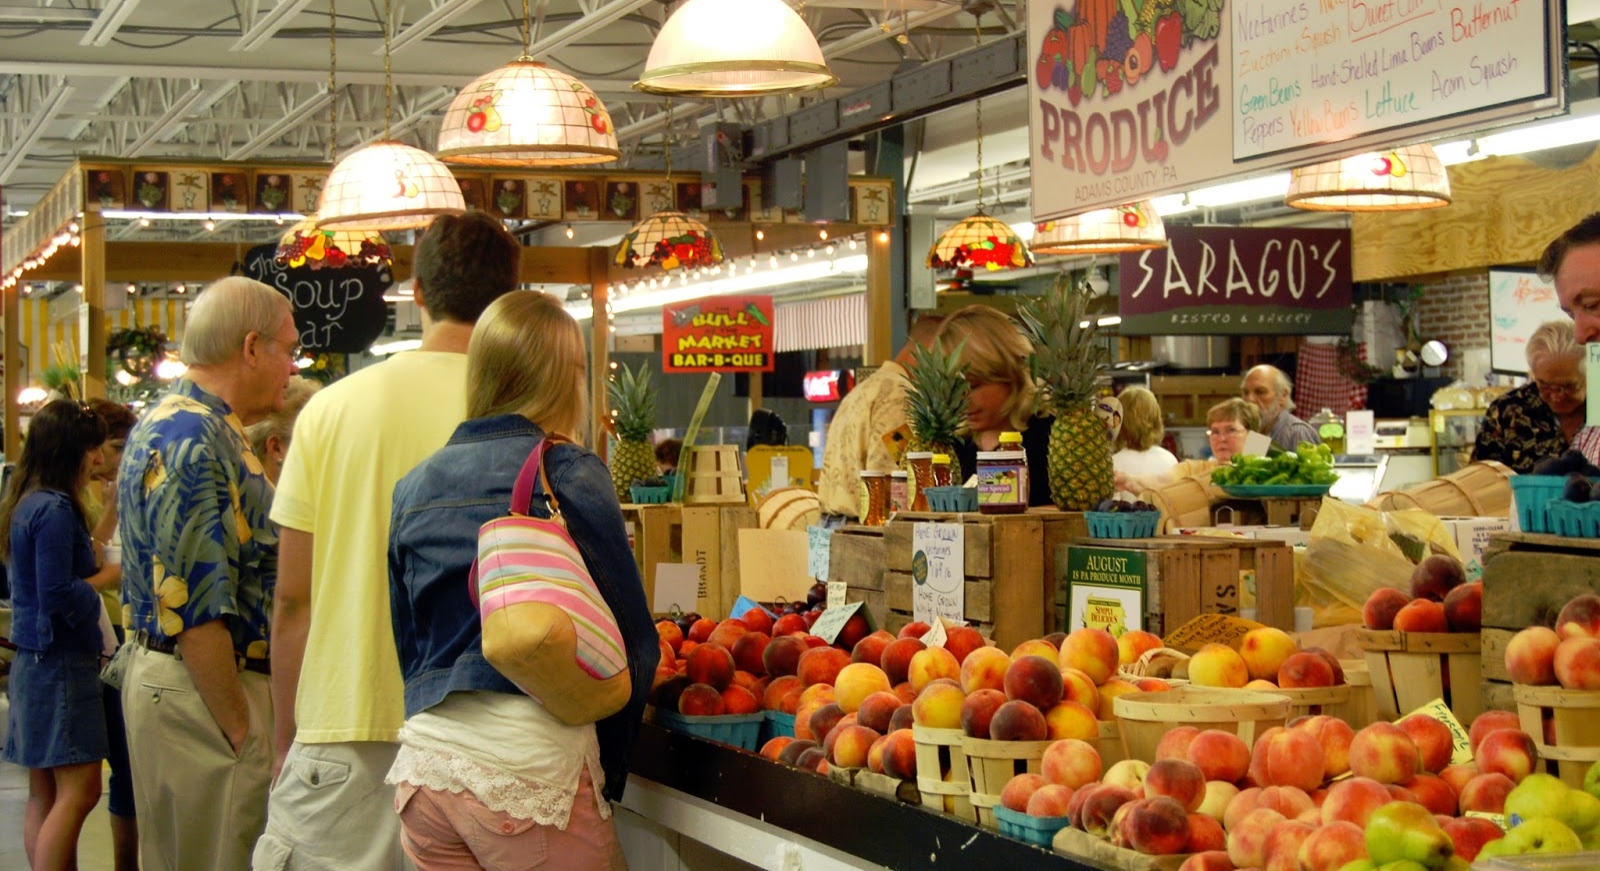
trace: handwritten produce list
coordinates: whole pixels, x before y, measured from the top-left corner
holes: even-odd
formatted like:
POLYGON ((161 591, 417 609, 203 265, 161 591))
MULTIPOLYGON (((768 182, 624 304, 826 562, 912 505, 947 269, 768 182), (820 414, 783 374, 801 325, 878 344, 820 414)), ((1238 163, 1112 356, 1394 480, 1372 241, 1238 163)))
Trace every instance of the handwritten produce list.
POLYGON ((1388 130, 1543 94, 1546 87, 1543 63, 1548 7, 1538 0, 1256 0, 1231 4, 1235 158, 1242 159, 1388 130))

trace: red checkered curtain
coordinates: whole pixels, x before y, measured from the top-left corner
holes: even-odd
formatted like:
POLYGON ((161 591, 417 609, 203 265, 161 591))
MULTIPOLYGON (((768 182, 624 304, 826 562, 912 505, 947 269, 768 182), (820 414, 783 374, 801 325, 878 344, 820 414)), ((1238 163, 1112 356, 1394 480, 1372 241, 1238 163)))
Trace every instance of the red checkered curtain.
MULTIPOLYGON (((1307 420, 1325 408, 1341 416, 1349 410, 1365 408, 1366 386, 1346 377, 1341 371, 1339 360, 1339 348, 1337 343, 1308 343, 1300 347, 1297 357, 1294 396, 1297 416, 1307 420)), ((1357 344, 1354 355, 1360 360, 1363 356, 1361 346, 1357 344)))

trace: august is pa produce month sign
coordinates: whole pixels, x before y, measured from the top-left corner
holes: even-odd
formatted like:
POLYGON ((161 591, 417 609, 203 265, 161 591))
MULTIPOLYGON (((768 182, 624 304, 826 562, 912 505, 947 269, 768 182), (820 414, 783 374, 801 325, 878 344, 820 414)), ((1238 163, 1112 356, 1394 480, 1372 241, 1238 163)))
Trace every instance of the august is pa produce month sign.
POLYGON ((774 308, 772 297, 766 294, 710 297, 664 306, 663 311, 663 370, 668 373, 767 372, 775 371, 774 308))

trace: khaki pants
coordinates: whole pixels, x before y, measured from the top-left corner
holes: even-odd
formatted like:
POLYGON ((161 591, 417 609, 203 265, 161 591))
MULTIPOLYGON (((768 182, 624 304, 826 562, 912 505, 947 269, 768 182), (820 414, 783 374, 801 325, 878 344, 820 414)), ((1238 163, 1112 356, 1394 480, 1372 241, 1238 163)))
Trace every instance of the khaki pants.
POLYGON ((253 860, 254 871, 400 871, 411 867, 400 846, 400 820, 394 809, 394 787, 384 784, 400 745, 381 742, 307 744, 293 743, 270 797, 267 827, 256 847, 253 860))
POLYGON ((248 737, 237 756, 195 688, 184 664, 172 656, 140 648, 135 651, 123 683, 123 703, 132 765, 143 871, 242 871, 249 868, 252 849, 264 829, 272 759, 272 710, 268 677, 250 672, 239 673, 250 711, 248 737))

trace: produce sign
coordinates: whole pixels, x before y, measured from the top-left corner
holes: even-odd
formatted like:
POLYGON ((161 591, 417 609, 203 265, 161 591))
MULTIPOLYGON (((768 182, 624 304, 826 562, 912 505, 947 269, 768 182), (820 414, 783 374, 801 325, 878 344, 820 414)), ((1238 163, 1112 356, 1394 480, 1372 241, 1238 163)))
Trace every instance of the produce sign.
POLYGON ((1168 248, 1121 255, 1119 297, 1120 329, 1124 335, 1222 334, 1347 334, 1353 321, 1351 256, 1348 230, 1303 230, 1168 226, 1168 248))
POLYGON ((1143 629, 1147 566, 1147 553, 1140 550, 1073 546, 1069 551, 1067 573, 1068 631, 1085 628, 1103 629, 1118 637, 1130 630, 1143 629))
POLYGON ((1331 485, 1338 477, 1333 468, 1331 450, 1326 444, 1316 445, 1302 442, 1294 452, 1283 452, 1265 457, 1257 456, 1235 455, 1230 464, 1215 469, 1211 475, 1212 483, 1221 486, 1331 485))
POLYGON ((774 327, 774 308, 771 296, 741 296, 710 297, 664 306, 663 311, 663 370, 670 373, 739 372, 772 372, 775 364, 774 327))

